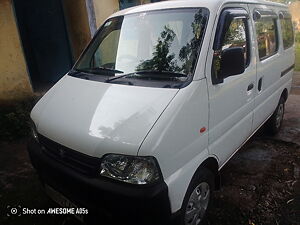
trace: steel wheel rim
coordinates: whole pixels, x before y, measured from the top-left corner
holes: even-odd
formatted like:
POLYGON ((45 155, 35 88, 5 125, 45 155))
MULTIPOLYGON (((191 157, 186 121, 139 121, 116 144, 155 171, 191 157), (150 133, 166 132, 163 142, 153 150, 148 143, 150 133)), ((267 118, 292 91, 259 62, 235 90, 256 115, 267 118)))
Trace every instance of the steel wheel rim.
POLYGON ((210 191, 209 184, 205 182, 202 182, 194 189, 190 196, 187 206, 185 210, 185 225, 197 225, 201 222, 206 211, 209 203, 210 195, 210 191))
POLYGON ((283 117, 283 113, 284 109, 283 108, 283 104, 280 104, 278 107, 277 113, 276 116, 276 128, 279 128, 281 125, 283 117))

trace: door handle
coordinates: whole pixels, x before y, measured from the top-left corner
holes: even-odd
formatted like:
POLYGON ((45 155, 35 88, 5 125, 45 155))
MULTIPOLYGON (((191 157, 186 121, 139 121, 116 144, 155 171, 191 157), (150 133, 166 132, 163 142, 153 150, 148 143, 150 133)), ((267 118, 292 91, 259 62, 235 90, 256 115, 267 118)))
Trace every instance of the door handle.
POLYGON ((249 91, 253 89, 254 88, 254 84, 252 83, 248 85, 247 91, 249 91))
POLYGON ((261 91, 262 89, 262 77, 261 77, 258 82, 258 91, 261 91))

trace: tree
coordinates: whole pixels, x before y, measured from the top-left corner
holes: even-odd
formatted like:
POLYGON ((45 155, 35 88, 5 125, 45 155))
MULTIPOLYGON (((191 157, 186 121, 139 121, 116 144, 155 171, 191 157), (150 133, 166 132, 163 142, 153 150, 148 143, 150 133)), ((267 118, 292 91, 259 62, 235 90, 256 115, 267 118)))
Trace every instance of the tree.
POLYGON ((175 32, 168 26, 165 26, 158 39, 153 51, 152 58, 148 60, 143 61, 138 65, 136 69, 137 71, 146 70, 170 71, 175 72, 180 72, 186 74, 192 73, 193 64, 195 64, 197 59, 198 51, 199 47, 200 47, 206 21, 205 12, 201 9, 194 15, 194 19, 191 25, 192 31, 194 35, 192 39, 188 41, 186 45, 182 47, 179 51, 179 57, 177 58, 176 56, 170 49, 174 40, 176 36, 175 32))
POLYGON ((155 46, 155 50, 152 55, 153 55, 152 59, 146 60, 142 62, 138 65, 136 70, 138 71, 147 70, 168 71, 179 71, 180 69, 177 65, 177 61, 173 58, 175 58, 175 54, 174 53, 170 54, 170 48, 174 39, 176 35, 174 31, 167 26, 164 26, 164 30, 162 31, 160 36, 157 41, 157 45, 155 46))
POLYGON ((271 0, 271 1, 285 4, 290 4, 296 1, 299 1, 297 0, 271 0))

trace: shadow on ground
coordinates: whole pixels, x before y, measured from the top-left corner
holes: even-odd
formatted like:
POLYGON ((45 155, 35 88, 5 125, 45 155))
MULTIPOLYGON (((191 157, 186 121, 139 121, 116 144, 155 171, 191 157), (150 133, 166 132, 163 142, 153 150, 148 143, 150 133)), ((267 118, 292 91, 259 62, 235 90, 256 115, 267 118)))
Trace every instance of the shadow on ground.
POLYGON ((222 186, 221 190, 215 193, 214 209, 211 213, 209 219, 211 224, 234 225, 247 224, 251 225, 258 224, 267 224, 274 225, 278 224, 285 225, 295 225, 300 224, 300 191, 299 187, 300 155, 300 147, 296 144, 284 142, 263 137, 256 137, 245 145, 237 155, 233 157, 227 165, 222 169, 222 186))
MULTIPOLYGON (((1 167, 0 174, 0 224, 11 225, 62 225, 67 216, 43 215, 27 215, 17 216, 19 212, 15 215, 11 215, 10 210, 12 208, 47 209, 51 207, 58 207, 57 204, 47 197, 42 187, 34 170, 31 165, 26 149, 26 138, 13 143, 0 143, 0 163, 1 167)), ((72 224, 80 224, 73 219, 72 224)))
POLYGON ((255 225, 300 225, 300 97, 296 86, 300 81, 300 73, 296 73, 294 79, 292 93, 287 101, 283 126, 279 134, 274 137, 263 136, 266 132, 263 128, 232 158, 222 170, 221 174, 222 178, 222 186, 221 190, 215 193, 214 209, 209 216, 209 224, 214 225, 238 225, 242 224, 255 225))

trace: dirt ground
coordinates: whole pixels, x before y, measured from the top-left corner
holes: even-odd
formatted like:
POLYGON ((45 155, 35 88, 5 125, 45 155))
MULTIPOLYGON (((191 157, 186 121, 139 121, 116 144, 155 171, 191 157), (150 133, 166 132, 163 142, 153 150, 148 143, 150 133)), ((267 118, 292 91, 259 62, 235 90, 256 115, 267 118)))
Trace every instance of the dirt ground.
MULTIPOLYGON (((300 225, 300 73, 295 73, 292 91, 287 103, 283 129, 276 137, 265 136, 263 130, 259 131, 227 164, 221 171, 222 188, 216 192, 212 210, 208 216, 210 225, 300 225)), ((45 194, 31 165, 26 150, 26 138, 12 143, 0 142, 0 224, 11 225, 61 225, 80 224, 76 220, 70 217, 63 216, 29 215, 15 216, 7 215, 7 211, 12 207, 46 209, 50 207, 58 207, 45 194)))
POLYGON ((277 136, 273 137, 265 136, 263 128, 233 157, 221 171, 222 182, 222 186, 221 190, 215 193, 214 209, 209 216, 209 221, 211 225, 237 225, 244 224, 255 225, 259 224, 278 225, 300 225, 300 72, 294 74, 291 94, 287 102, 285 111, 284 122, 281 132, 277 136))
POLYGON ((257 136, 248 142, 231 160, 222 170, 222 186, 221 190, 216 192, 214 206, 214 210, 210 215, 210 224, 217 225, 217 224, 228 225, 249 224, 292 225, 300 224, 300 187, 299 183, 300 173, 300 146, 293 143, 277 140, 263 136, 257 136))

